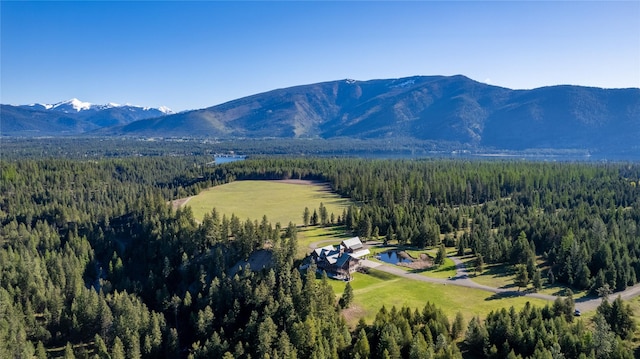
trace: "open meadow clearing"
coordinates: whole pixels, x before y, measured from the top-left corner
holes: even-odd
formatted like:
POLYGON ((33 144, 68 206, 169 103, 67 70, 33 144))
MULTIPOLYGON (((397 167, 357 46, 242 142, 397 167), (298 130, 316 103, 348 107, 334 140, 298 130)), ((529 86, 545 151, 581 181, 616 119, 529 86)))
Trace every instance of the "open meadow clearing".
POLYGON ((238 181, 209 188, 192 197, 183 204, 192 208, 195 218, 200 220, 214 208, 222 215, 229 217, 234 214, 243 221, 248 219, 260 221, 265 214, 273 226, 279 222, 284 228, 290 222, 299 225, 303 224, 303 216, 304 208, 308 207, 311 213, 319 208, 322 202, 330 216, 332 212, 336 218, 350 205, 350 201, 332 192, 326 184, 308 181, 252 181, 238 181))
MULTIPOLYGON (((409 280, 376 270, 371 268, 369 274, 355 273, 354 278, 350 283, 354 291, 354 301, 350 308, 344 312, 350 325, 355 325, 361 316, 370 324, 379 310, 384 305, 388 310, 394 305, 399 310, 403 305, 421 311, 427 302, 433 303, 444 311, 452 321, 458 311, 462 312, 467 322, 474 316, 485 317, 490 311, 513 306, 518 309, 524 306, 527 301, 533 305, 540 306, 553 303, 544 300, 522 296, 504 297, 489 292, 451 285, 435 284, 409 280)), ((342 294, 347 282, 331 280, 329 282, 339 298, 342 294)))

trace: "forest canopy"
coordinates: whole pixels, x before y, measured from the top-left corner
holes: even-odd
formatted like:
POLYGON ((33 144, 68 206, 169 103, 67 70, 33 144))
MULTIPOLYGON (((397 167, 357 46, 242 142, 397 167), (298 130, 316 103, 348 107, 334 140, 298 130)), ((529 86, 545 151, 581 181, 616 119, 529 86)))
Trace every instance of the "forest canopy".
POLYGON ((640 280, 640 165, 623 163, 557 163, 431 159, 397 160, 257 157, 217 166, 206 165, 212 160, 207 154, 140 156, 132 155, 67 159, 59 157, 21 156, 15 154, 0 163, 0 357, 102 357, 361 358, 558 357, 616 358, 633 357, 627 341, 635 328, 627 305, 615 301, 599 310, 592 324, 573 317, 573 301, 558 301, 544 308, 506 308, 466 323, 446 316, 429 302, 420 311, 407 308, 381 308, 373 323, 361 322, 351 329, 339 312, 343 309, 325 276, 297 269, 297 223, 272 223, 222 215, 214 209, 199 223, 188 206, 175 210, 167 203, 219 184, 248 179, 302 179, 324 181, 337 193, 360 203, 337 217, 355 235, 370 236, 374 227, 380 237, 421 248, 441 245, 441 236, 488 263, 505 263, 532 271, 530 258, 541 258, 549 269, 543 275, 577 290, 624 289, 640 280), (271 253, 272 267, 259 271, 231 271, 234 264, 259 250, 271 253))

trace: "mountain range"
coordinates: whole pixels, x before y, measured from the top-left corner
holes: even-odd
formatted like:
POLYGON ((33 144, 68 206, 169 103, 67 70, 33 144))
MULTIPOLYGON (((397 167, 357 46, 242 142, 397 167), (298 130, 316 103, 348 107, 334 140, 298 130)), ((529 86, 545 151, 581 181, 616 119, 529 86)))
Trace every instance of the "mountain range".
POLYGON ((80 135, 99 129, 112 126, 124 125, 135 121, 173 114, 171 110, 165 107, 153 108, 130 105, 122 105, 111 103, 104 105, 97 105, 73 99, 53 104, 35 104, 14 106, 10 105, 0 105, 0 131, 3 136, 45 136, 68 135, 80 135))
POLYGON ((173 114, 158 113, 145 119, 117 117, 112 111, 121 107, 104 108, 95 112, 95 116, 75 117, 84 111, 74 113, 37 108, 2 106, 2 135, 25 134, 22 129, 33 128, 51 133, 57 131, 67 133, 107 136, 178 137, 212 137, 222 139, 251 138, 310 138, 407 139, 455 142, 478 147, 511 150, 536 149, 580 149, 596 151, 640 151, 640 88, 608 89, 568 85, 544 87, 530 90, 516 90, 484 84, 461 75, 451 76, 423 76, 365 81, 341 80, 279 89, 235 100, 216 106, 173 114))

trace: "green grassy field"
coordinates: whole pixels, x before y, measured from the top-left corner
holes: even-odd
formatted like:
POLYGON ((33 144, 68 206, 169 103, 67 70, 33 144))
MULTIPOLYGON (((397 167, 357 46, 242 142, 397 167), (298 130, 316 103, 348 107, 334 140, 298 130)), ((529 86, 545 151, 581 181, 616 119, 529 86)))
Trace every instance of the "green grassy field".
POLYGON ((201 220, 205 214, 216 208, 221 215, 226 214, 229 218, 233 213, 243 221, 248 218, 260 221, 264 214, 273 225, 279 222, 284 227, 290 222, 301 225, 304 208, 308 207, 311 213, 323 203, 329 214, 333 213, 336 217, 342 214, 343 210, 351 203, 348 199, 342 198, 336 194, 329 191, 327 186, 323 184, 294 184, 281 181, 238 181, 207 189, 187 201, 185 205, 191 207, 196 219, 201 220))
MULTIPOLYGON (((394 305, 398 308, 405 306, 421 310, 428 301, 432 302, 444 311, 452 321, 458 311, 462 312, 468 322, 475 315, 485 317, 490 311, 505 307, 513 306, 517 308, 523 307, 527 301, 539 306, 543 306, 549 302, 540 299, 521 297, 512 297, 500 298, 488 292, 450 285, 434 284, 408 280, 375 270, 370 270, 370 274, 355 273, 354 280, 350 282, 354 290, 354 302, 352 306, 345 314, 350 325, 355 325, 359 317, 364 317, 367 322, 371 323, 379 309, 384 305, 389 309, 394 305)), ((338 297, 342 295, 346 283, 341 281, 329 281, 338 297)))
POLYGON ((452 259, 446 258, 444 262, 441 266, 430 269, 420 273, 422 275, 435 278, 442 278, 442 279, 456 276, 457 271, 455 267, 455 264, 452 259))

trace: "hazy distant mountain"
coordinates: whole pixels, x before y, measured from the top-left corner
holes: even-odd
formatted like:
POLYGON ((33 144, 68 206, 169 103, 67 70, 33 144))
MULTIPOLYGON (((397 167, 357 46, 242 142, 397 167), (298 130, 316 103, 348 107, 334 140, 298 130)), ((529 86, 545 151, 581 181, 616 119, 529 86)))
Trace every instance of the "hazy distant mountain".
POLYGON ((410 138, 459 142, 478 146, 517 150, 531 148, 569 148, 603 150, 637 148, 640 136, 640 89, 607 89, 573 86, 557 86, 526 90, 514 90, 483 84, 462 76, 433 76, 371 81, 342 80, 280 89, 239 99, 217 106, 133 123, 109 130, 105 133, 123 135, 162 136, 210 136, 222 138, 245 137, 325 138, 348 137, 365 139, 394 138, 410 138))
POLYGON ((75 99, 52 104, 36 104, 15 106, 9 105, 0 105, 0 131, 1 135, 20 136, 43 136, 81 134, 98 129, 111 126, 124 125, 139 120, 167 115, 173 112, 167 108, 153 108, 128 105, 120 105, 112 103, 105 105, 95 105, 75 99))
MULTIPOLYGON (((578 149, 615 152, 640 152, 640 89, 605 89, 575 86, 556 86, 527 90, 513 90, 480 83, 460 75, 456 76, 422 76, 397 79, 363 81, 341 80, 275 90, 239 99, 204 109, 134 121, 121 112, 120 106, 96 111, 105 117, 74 117, 72 112, 90 114, 82 103, 73 103, 62 113, 47 109, 54 129, 66 125, 78 134, 97 128, 90 134, 165 137, 212 137, 225 139, 244 138, 310 138, 407 139, 455 142, 470 146, 510 150, 535 149, 578 149)), ((37 114, 21 112, 21 123, 30 120, 35 130, 44 128, 45 120, 39 108, 37 114)), ((3 117, 2 134, 7 134, 5 122, 3 117)), ((10 111, 3 107, 3 116, 10 111)))

